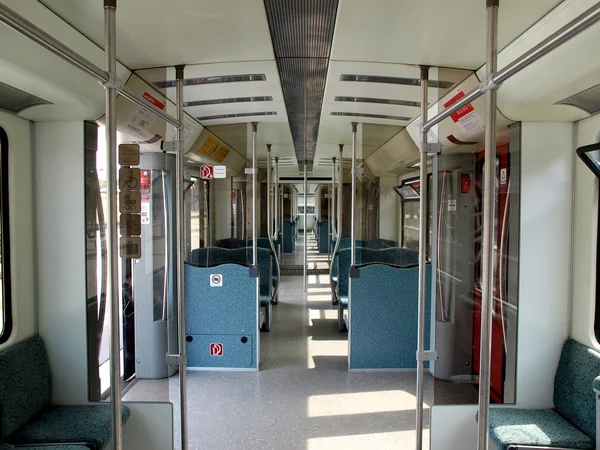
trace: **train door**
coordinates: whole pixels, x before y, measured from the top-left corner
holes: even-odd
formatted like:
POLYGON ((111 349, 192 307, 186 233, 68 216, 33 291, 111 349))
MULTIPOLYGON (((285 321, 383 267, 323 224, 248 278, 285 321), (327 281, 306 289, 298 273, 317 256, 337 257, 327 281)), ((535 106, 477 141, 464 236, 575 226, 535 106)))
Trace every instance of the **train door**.
MULTIPOLYGON (((482 262, 482 231, 484 171, 484 151, 440 154, 438 179, 437 250, 434 260, 437 267, 435 302, 436 312, 434 324, 436 347, 439 356, 434 368, 436 404, 477 404, 477 386, 480 368, 480 340, 482 289, 481 284, 482 262)), ((516 124, 504 130, 498 139, 497 155, 494 163, 496 168, 495 221, 493 231, 494 259, 493 313, 491 363, 491 402, 496 403, 513 403, 515 399, 517 316, 518 305, 520 126, 516 124)))

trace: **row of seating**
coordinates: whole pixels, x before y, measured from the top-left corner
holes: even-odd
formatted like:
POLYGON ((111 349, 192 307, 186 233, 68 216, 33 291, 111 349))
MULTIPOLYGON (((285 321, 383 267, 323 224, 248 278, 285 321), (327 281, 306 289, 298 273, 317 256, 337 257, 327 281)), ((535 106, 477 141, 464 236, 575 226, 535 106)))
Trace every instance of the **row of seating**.
POLYGON ((319 253, 324 253, 328 254, 330 251, 330 234, 329 223, 328 219, 316 219, 315 236, 317 241, 319 253))
POLYGON ((490 408, 489 425, 490 440, 500 449, 531 448, 593 449, 597 448, 596 443, 600 441, 597 425, 598 417, 598 408, 596 399, 600 397, 600 353, 572 339, 568 339, 564 344, 555 376, 553 397, 554 409, 522 409, 502 407, 490 408))
POLYGON ((295 247, 295 243, 297 238, 298 230, 298 218, 293 218, 288 217, 283 219, 281 234, 282 245, 283 249, 283 253, 292 253, 295 247))
MULTIPOLYGON (((111 435, 111 415, 110 404, 96 404, 65 406, 52 404, 52 383, 49 363, 44 343, 38 335, 8 348, 0 352, 0 450, 15 448, 33 450, 103 450, 108 446, 111 435)), ((127 423, 131 411, 124 405, 122 411, 122 424, 127 423)))

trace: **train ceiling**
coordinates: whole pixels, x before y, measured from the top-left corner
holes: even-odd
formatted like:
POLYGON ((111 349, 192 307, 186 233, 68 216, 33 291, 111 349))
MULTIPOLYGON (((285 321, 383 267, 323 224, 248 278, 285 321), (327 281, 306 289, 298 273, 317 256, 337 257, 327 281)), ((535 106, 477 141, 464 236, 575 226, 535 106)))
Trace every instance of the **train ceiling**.
MULTIPOLYGON (((173 64, 186 64, 186 78, 194 79, 185 90, 186 111, 210 129, 218 130, 225 142, 236 139, 243 148, 235 148, 243 154, 249 150, 248 126, 245 139, 242 124, 259 121, 259 157, 265 157, 267 143, 273 144, 273 155, 293 159, 295 165, 304 158, 304 149, 298 145, 292 120, 304 118, 286 96, 286 85, 280 75, 286 67, 285 57, 310 57, 313 52, 322 59, 327 52, 328 28, 318 21, 330 19, 334 1, 260 0, 123 0, 118 3, 117 26, 117 51, 119 63, 152 82, 167 82, 173 79, 173 64), (315 48, 299 48, 291 33, 300 22, 293 17, 314 23, 310 42, 320 44, 315 48), (290 53, 281 52, 276 37, 285 35, 290 53), (230 78, 235 81, 211 82, 215 77, 230 78), (297 4, 304 4, 305 11, 298 16, 297 4), (269 13, 270 5, 281 5, 275 13, 269 13)), ((438 84, 430 85, 430 99, 432 103, 447 93, 450 88, 483 66, 485 57, 485 2, 481 0, 371 0, 339 0, 321 104, 316 94, 314 100, 315 111, 320 107, 314 159, 316 171, 320 159, 337 155, 338 144, 345 144, 344 156, 349 156, 351 140, 351 122, 360 122, 359 157, 365 159, 419 116, 418 64, 427 64, 445 69, 432 68, 431 78, 438 84)), ((535 24, 549 20, 556 9, 591 7, 597 0, 502 0, 499 15, 499 49, 512 48, 518 41, 531 36, 530 28, 535 24)), ((103 47, 103 9, 100 0, 39 0, 48 8, 99 47, 103 47)), ((560 100, 600 83, 591 60, 585 81, 569 90, 569 83, 563 83, 559 99, 550 99, 541 94, 545 84, 528 80, 537 104, 527 120, 535 120, 543 104, 550 107, 560 100)), ((508 82, 499 95, 499 108, 510 110, 509 116, 518 115, 517 100, 524 92, 508 82)), ((542 120, 573 120, 586 116, 571 106, 560 106, 542 120)), ((565 77, 566 68, 549 57, 544 73, 555 73, 554 78, 546 77, 549 83, 565 77)), ((32 21, 37 16, 24 14, 28 7, 18 0, 2 0, 32 21)), ((37 96, 55 103, 57 99, 33 92, 37 96)), ((165 85, 167 96, 174 98, 174 90, 165 85)), ((505 51, 511 58, 517 54, 505 51)))

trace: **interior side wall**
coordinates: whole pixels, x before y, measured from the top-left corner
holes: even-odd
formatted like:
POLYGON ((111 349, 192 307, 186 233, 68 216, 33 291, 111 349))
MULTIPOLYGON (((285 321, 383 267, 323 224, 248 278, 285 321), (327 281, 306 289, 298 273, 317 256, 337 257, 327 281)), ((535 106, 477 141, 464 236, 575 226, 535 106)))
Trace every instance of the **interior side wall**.
MULTIPOLYGON (((553 406, 553 389, 554 377, 562 346, 568 335, 570 315, 571 219, 573 174, 573 123, 523 123, 521 146, 521 206, 519 282, 519 301, 516 408, 549 408, 553 406)), ((476 405, 463 406, 434 406, 432 412, 432 449, 443 448, 449 450, 468 450, 476 448, 476 405)))
POLYGON ((4 344, 0 348, 8 347, 33 335, 35 331, 35 278, 33 228, 33 191, 31 125, 29 121, 0 110, 0 125, 8 135, 9 145, 8 167, 9 175, 9 197, 11 270, 12 306, 13 328, 9 340, 4 344))
POLYGON ((215 226, 215 240, 225 239, 231 237, 231 178, 228 177, 223 179, 214 179, 212 183, 214 207, 214 213, 213 222, 215 226))
POLYGON ((399 247, 400 243, 398 239, 398 234, 400 230, 398 212, 400 208, 399 203, 400 198, 393 189, 397 184, 395 176, 381 176, 379 182, 379 238, 392 240, 396 241, 399 247))
POLYGON ((87 372, 86 307, 85 239, 84 206, 84 122, 47 122, 35 124, 36 189, 38 254, 36 259, 39 273, 39 329, 49 355, 53 381, 53 401, 62 404, 86 404, 88 399, 87 372))
MULTIPOLYGON (((596 260, 598 213, 598 180, 579 158, 574 153, 575 165, 575 211, 573 216, 574 228, 572 309, 571 336, 578 341, 591 347, 600 348, 593 332, 596 297, 596 260)), ((579 122, 576 143, 577 147, 592 144, 600 141, 600 114, 579 122)))

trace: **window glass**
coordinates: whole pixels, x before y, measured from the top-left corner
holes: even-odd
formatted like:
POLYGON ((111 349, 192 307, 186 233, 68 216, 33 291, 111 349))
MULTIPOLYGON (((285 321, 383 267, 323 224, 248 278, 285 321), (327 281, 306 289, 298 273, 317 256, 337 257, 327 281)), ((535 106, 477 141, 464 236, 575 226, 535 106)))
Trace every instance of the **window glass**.
POLYGON ((10 299, 10 256, 8 244, 9 238, 8 190, 8 139, 4 130, 0 127, 0 280, 1 284, 0 295, 0 343, 6 342, 10 336, 12 328, 12 320, 10 299))

